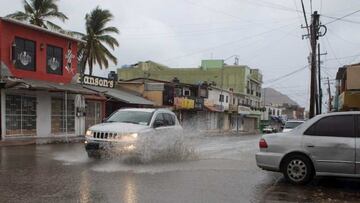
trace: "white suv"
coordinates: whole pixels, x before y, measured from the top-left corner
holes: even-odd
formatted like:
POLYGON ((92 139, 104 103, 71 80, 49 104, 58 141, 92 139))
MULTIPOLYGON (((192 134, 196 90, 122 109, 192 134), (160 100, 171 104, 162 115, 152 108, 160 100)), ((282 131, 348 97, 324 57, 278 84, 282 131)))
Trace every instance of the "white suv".
POLYGON ((86 133, 85 148, 89 156, 89 157, 98 156, 102 150, 112 153, 127 154, 142 154, 147 160, 150 152, 159 151, 168 149, 174 147, 179 139, 181 139, 182 132, 182 128, 175 114, 169 110, 165 109, 154 109, 132 108, 130 109, 121 109, 115 112, 103 123, 95 125, 89 128, 86 133))

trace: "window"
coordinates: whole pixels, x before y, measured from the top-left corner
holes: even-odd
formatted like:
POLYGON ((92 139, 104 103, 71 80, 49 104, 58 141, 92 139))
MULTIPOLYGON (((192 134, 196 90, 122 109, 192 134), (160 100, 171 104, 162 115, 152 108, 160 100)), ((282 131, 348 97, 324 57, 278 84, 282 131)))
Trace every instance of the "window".
POLYGON ((92 127, 91 126, 102 122, 101 115, 102 117, 101 110, 101 103, 96 101, 87 101, 86 104, 86 110, 85 124, 86 128, 92 127))
POLYGON ((154 127, 159 127, 167 125, 165 123, 165 119, 162 113, 161 113, 157 115, 155 120, 154 127), (162 125, 156 125, 156 123, 160 123, 162 125))
POLYGON ((6 121, 6 135, 36 135, 36 98, 34 97, 23 96, 13 95, 6 95, 6 113, 5 117, 6 121))
POLYGON ((62 75, 63 73, 63 49, 61 48, 50 45, 48 45, 47 48, 47 55, 46 59, 47 69, 47 73, 54 74, 62 75))
POLYGON ((191 96, 191 92, 188 88, 184 88, 186 89, 183 89, 183 96, 191 96))
POLYGON ((163 114, 163 115, 165 123, 165 126, 174 126, 175 124, 175 116, 167 113, 163 114))
POLYGON ((107 120, 107 122, 115 122, 132 123, 142 125, 149 125, 150 122, 152 117, 152 112, 137 111, 119 110, 112 114, 107 120))
POLYGON ((224 95, 220 94, 222 95, 219 95, 219 102, 224 102, 224 95))
POLYGON ((233 104, 236 105, 236 101, 234 97, 233 100, 233 104))
POLYGON ((52 98, 51 101, 51 132, 54 133, 74 132, 75 130, 75 109, 74 101, 72 100, 68 100, 66 106, 65 104, 65 100, 62 98, 52 98))
POLYGON ((323 136, 342 137, 354 137, 354 117, 351 115, 345 115, 343 116, 329 116, 321 119, 314 124, 309 128, 308 128, 304 134, 307 135, 323 136))
POLYGON ((16 37, 15 40, 15 48, 13 51, 13 60, 15 60, 15 67, 18 69, 28 70, 31 71, 35 71, 35 67, 36 65, 35 61, 36 57, 36 46, 34 41, 24 39, 16 37))
POLYGON ((228 96, 226 96, 226 103, 228 103, 228 96))

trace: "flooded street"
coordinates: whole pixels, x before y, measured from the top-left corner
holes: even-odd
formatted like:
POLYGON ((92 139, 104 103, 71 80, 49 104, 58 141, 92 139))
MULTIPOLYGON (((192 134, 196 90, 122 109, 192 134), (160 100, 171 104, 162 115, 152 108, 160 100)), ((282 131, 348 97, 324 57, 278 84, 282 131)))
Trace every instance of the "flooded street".
POLYGON ((294 186, 286 183, 281 174, 263 171, 256 166, 254 155, 258 149, 258 142, 259 136, 242 136, 240 137, 197 137, 187 138, 194 148, 198 156, 192 160, 159 162, 144 164, 127 164, 117 159, 103 160, 89 159, 82 143, 73 144, 40 145, 9 147, 0 148, 0 202, 127 202, 131 203, 142 202, 344 202, 358 202, 360 195, 358 191, 360 187, 360 180, 325 178, 318 178, 306 186, 294 186))

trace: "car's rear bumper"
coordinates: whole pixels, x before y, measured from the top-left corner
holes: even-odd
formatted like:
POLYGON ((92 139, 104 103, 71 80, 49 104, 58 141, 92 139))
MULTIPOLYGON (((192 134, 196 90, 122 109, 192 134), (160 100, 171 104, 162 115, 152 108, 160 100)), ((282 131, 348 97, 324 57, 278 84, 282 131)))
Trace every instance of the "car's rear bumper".
POLYGON ((260 152, 256 153, 256 160, 257 166, 265 170, 274 171, 280 171, 280 165, 281 159, 283 155, 278 153, 263 152, 260 152))

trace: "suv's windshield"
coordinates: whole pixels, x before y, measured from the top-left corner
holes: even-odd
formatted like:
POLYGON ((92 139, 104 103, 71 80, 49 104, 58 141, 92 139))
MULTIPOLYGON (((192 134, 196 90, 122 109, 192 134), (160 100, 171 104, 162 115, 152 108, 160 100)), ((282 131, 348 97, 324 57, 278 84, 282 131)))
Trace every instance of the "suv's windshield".
POLYGON ((151 118, 152 114, 151 112, 135 111, 117 111, 109 117, 106 121, 107 122, 117 122, 130 123, 144 125, 149 125, 151 118))
POLYGON ((292 129, 296 127, 303 123, 304 122, 286 122, 285 127, 283 128, 292 129))

